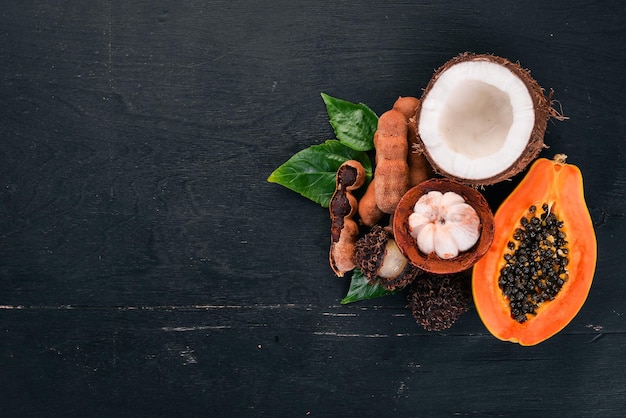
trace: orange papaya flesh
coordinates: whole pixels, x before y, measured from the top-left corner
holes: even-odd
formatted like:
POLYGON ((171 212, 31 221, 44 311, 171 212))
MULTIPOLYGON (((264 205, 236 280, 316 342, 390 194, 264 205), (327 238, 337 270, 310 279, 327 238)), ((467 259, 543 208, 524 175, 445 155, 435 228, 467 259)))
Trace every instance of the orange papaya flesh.
MULTIPOLYGON (((576 165, 541 158, 535 161, 522 181, 497 210, 495 216, 495 237, 487 254, 473 267, 472 290, 476 309, 482 321, 491 334, 501 340, 527 345, 535 345, 553 336, 571 322, 585 302, 592 284, 597 258, 597 243, 592 221, 585 201, 582 174, 576 165), (511 296, 505 296, 502 286, 501 270, 509 264, 505 259, 505 254, 511 254, 514 246, 518 245, 513 237, 517 228, 519 232, 521 218, 530 216, 531 207, 539 208, 548 207, 547 212, 553 214, 561 226, 558 230, 565 235, 565 246, 558 253, 566 252, 565 280, 551 300, 542 301, 533 308, 533 312, 523 315, 521 323, 512 313, 511 296)), ((538 253, 534 255, 540 264, 543 256, 538 253)), ((538 280, 537 272, 530 280, 538 280)))

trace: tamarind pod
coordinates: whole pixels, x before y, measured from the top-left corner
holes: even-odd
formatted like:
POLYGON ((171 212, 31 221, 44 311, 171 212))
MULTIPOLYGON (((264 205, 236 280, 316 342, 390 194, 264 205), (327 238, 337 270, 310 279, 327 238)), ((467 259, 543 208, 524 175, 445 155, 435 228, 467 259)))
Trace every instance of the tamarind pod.
POLYGON ((361 223, 370 227, 378 223, 383 218, 384 214, 376 204, 375 189, 375 179, 372 179, 369 184, 364 194, 358 203, 358 212, 361 223))
POLYGON ((409 187, 413 187, 434 176, 432 168, 426 158, 420 150, 417 139, 416 126, 416 111, 419 103, 419 99, 412 97, 399 97, 394 104, 393 108, 400 111, 407 118, 408 124, 408 135, 409 150, 407 160, 409 171, 408 180, 409 178, 409 187))
POLYGON ((390 164, 377 176, 376 189, 377 205, 383 213, 392 214, 401 198, 409 189, 408 180, 408 167, 406 161, 402 160, 402 163, 397 159, 395 164, 390 164))
POLYGON ((355 256, 356 250, 356 242, 358 238, 358 226, 354 220, 350 219, 345 219, 344 229, 341 234, 339 240, 331 245, 331 249, 329 261, 332 269, 338 277, 343 277, 346 272, 353 270, 356 266, 355 256))
POLYGON ((400 111, 404 115, 407 120, 415 116, 419 102, 420 101, 416 97, 406 96, 402 97, 401 95, 396 101, 393 106, 393 109, 400 111))
POLYGON ((339 167, 336 174, 336 187, 329 204, 329 210, 331 222, 329 261, 332 269, 338 277, 343 277, 344 273, 355 268, 355 245, 360 230, 353 218, 357 211, 358 203, 352 192, 364 184, 366 176, 365 169, 357 160, 348 160, 339 167))
POLYGON ((409 118, 409 132, 408 136, 409 142, 409 153, 407 157, 407 161, 409 169, 409 186, 413 187, 433 177, 434 173, 432 167, 424 155, 417 140, 416 125, 416 121, 415 117, 409 118))
POLYGON ((409 189, 407 155, 408 157, 408 125, 407 120, 401 112, 395 109, 391 109, 380 116, 378 123, 378 128, 374 137, 374 143, 377 165, 375 171, 375 188, 376 204, 381 211, 389 214, 393 213, 400 199, 409 189))

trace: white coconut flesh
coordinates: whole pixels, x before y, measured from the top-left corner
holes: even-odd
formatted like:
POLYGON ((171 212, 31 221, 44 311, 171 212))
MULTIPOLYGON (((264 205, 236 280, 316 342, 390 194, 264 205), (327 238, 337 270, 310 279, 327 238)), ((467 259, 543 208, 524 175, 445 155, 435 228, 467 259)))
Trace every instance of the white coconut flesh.
POLYGON ((524 82, 515 74, 503 65, 488 61, 467 61, 455 64, 443 71, 423 100, 418 127, 420 138, 430 157, 442 171, 457 178, 475 180, 486 179, 503 172, 513 165, 524 152, 529 142, 535 121, 535 112, 531 95, 524 82))

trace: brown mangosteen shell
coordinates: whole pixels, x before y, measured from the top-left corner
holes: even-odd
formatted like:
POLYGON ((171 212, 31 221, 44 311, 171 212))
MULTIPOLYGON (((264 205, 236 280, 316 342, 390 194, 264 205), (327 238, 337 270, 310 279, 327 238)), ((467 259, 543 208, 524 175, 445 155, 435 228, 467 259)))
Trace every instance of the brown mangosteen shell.
POLYGON ((463 184, 454 180, 442 178, 437 178, 425 181, 410 189, 401 199, 395 211, 393 219, 393 227, 394 237, 399 248, 411 264, 425 271, 436 274, 446 274, 457 273, 471 268, 489 249, 494 237, 494 217, 489 205, 483 195, 474 188, 463 184), (442 259, 434 253, 425 254, 420 251, 416 241, 410 233, 409 217, 413 212, 414 206, 418 199, 431 191, 439 191, 443 193, 450 191, 459 194, 476 211, 480 221, 480 234, 478 242, 468 250, 451 259, 442 259))
POLYGON ((551 99, 545 96, 544 90, 531 75, 529 70, 523 68, 518 64, 501 57, 489 54, 478 54, 466 52, 451 59, 436 70, 423 93, 416 110, 415 123, 417 142, 417 151, 423 153, 433 169, 438 174, 465 184, 476 185, 491 185, 508 179, 522 171, 534 160, 545 146, 544 139, 548 119, 553 116, 558 118, 558 114, 551 106, 551 99), (442 74, 452 66, 466 61, 489 61, 503 66, 520 78, 527 88, 532 98, 535 111, 535 119, 533 128, 525 150, 509 168, 488 178, 476 179, 460 178, 444 171, 431 156, 420 135, 419 128, 422 105, 434 85, 442 74))

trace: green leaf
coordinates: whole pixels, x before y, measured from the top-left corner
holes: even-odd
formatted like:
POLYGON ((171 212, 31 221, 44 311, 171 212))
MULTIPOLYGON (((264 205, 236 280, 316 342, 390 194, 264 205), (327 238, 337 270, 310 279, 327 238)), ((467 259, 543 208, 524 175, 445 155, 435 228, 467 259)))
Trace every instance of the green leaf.
POLYGON ((395 293, 395 291, 388 291, 379 284, 372 285, 359 269, 354 269, 352 275, 350 286, 347 295, 341 300, 341 304, 346 304, 359 301, 377 298, 395 293))
POLYGON ((368 151, 374 149, 373 139, 378 123, 378 117, 369 107, 361 103, 357 104, 332 97, 322 92, 321 94, 326 106, 331 125, 338 140, 349 147, 361 151, 368 151))
POLYGON ((366 172, 368 181, 372 175, 372 163, 366 152, 353 150, 337 140, 328 140, 324 144, 312 146, 296 153, 287 161, 270 174, 267 181, 279 184, 312 200, 324 207, 328 207, 331 197, 335 190, 335 178, 337 169, 346 161, 352 159, 361 162, 366 172))

